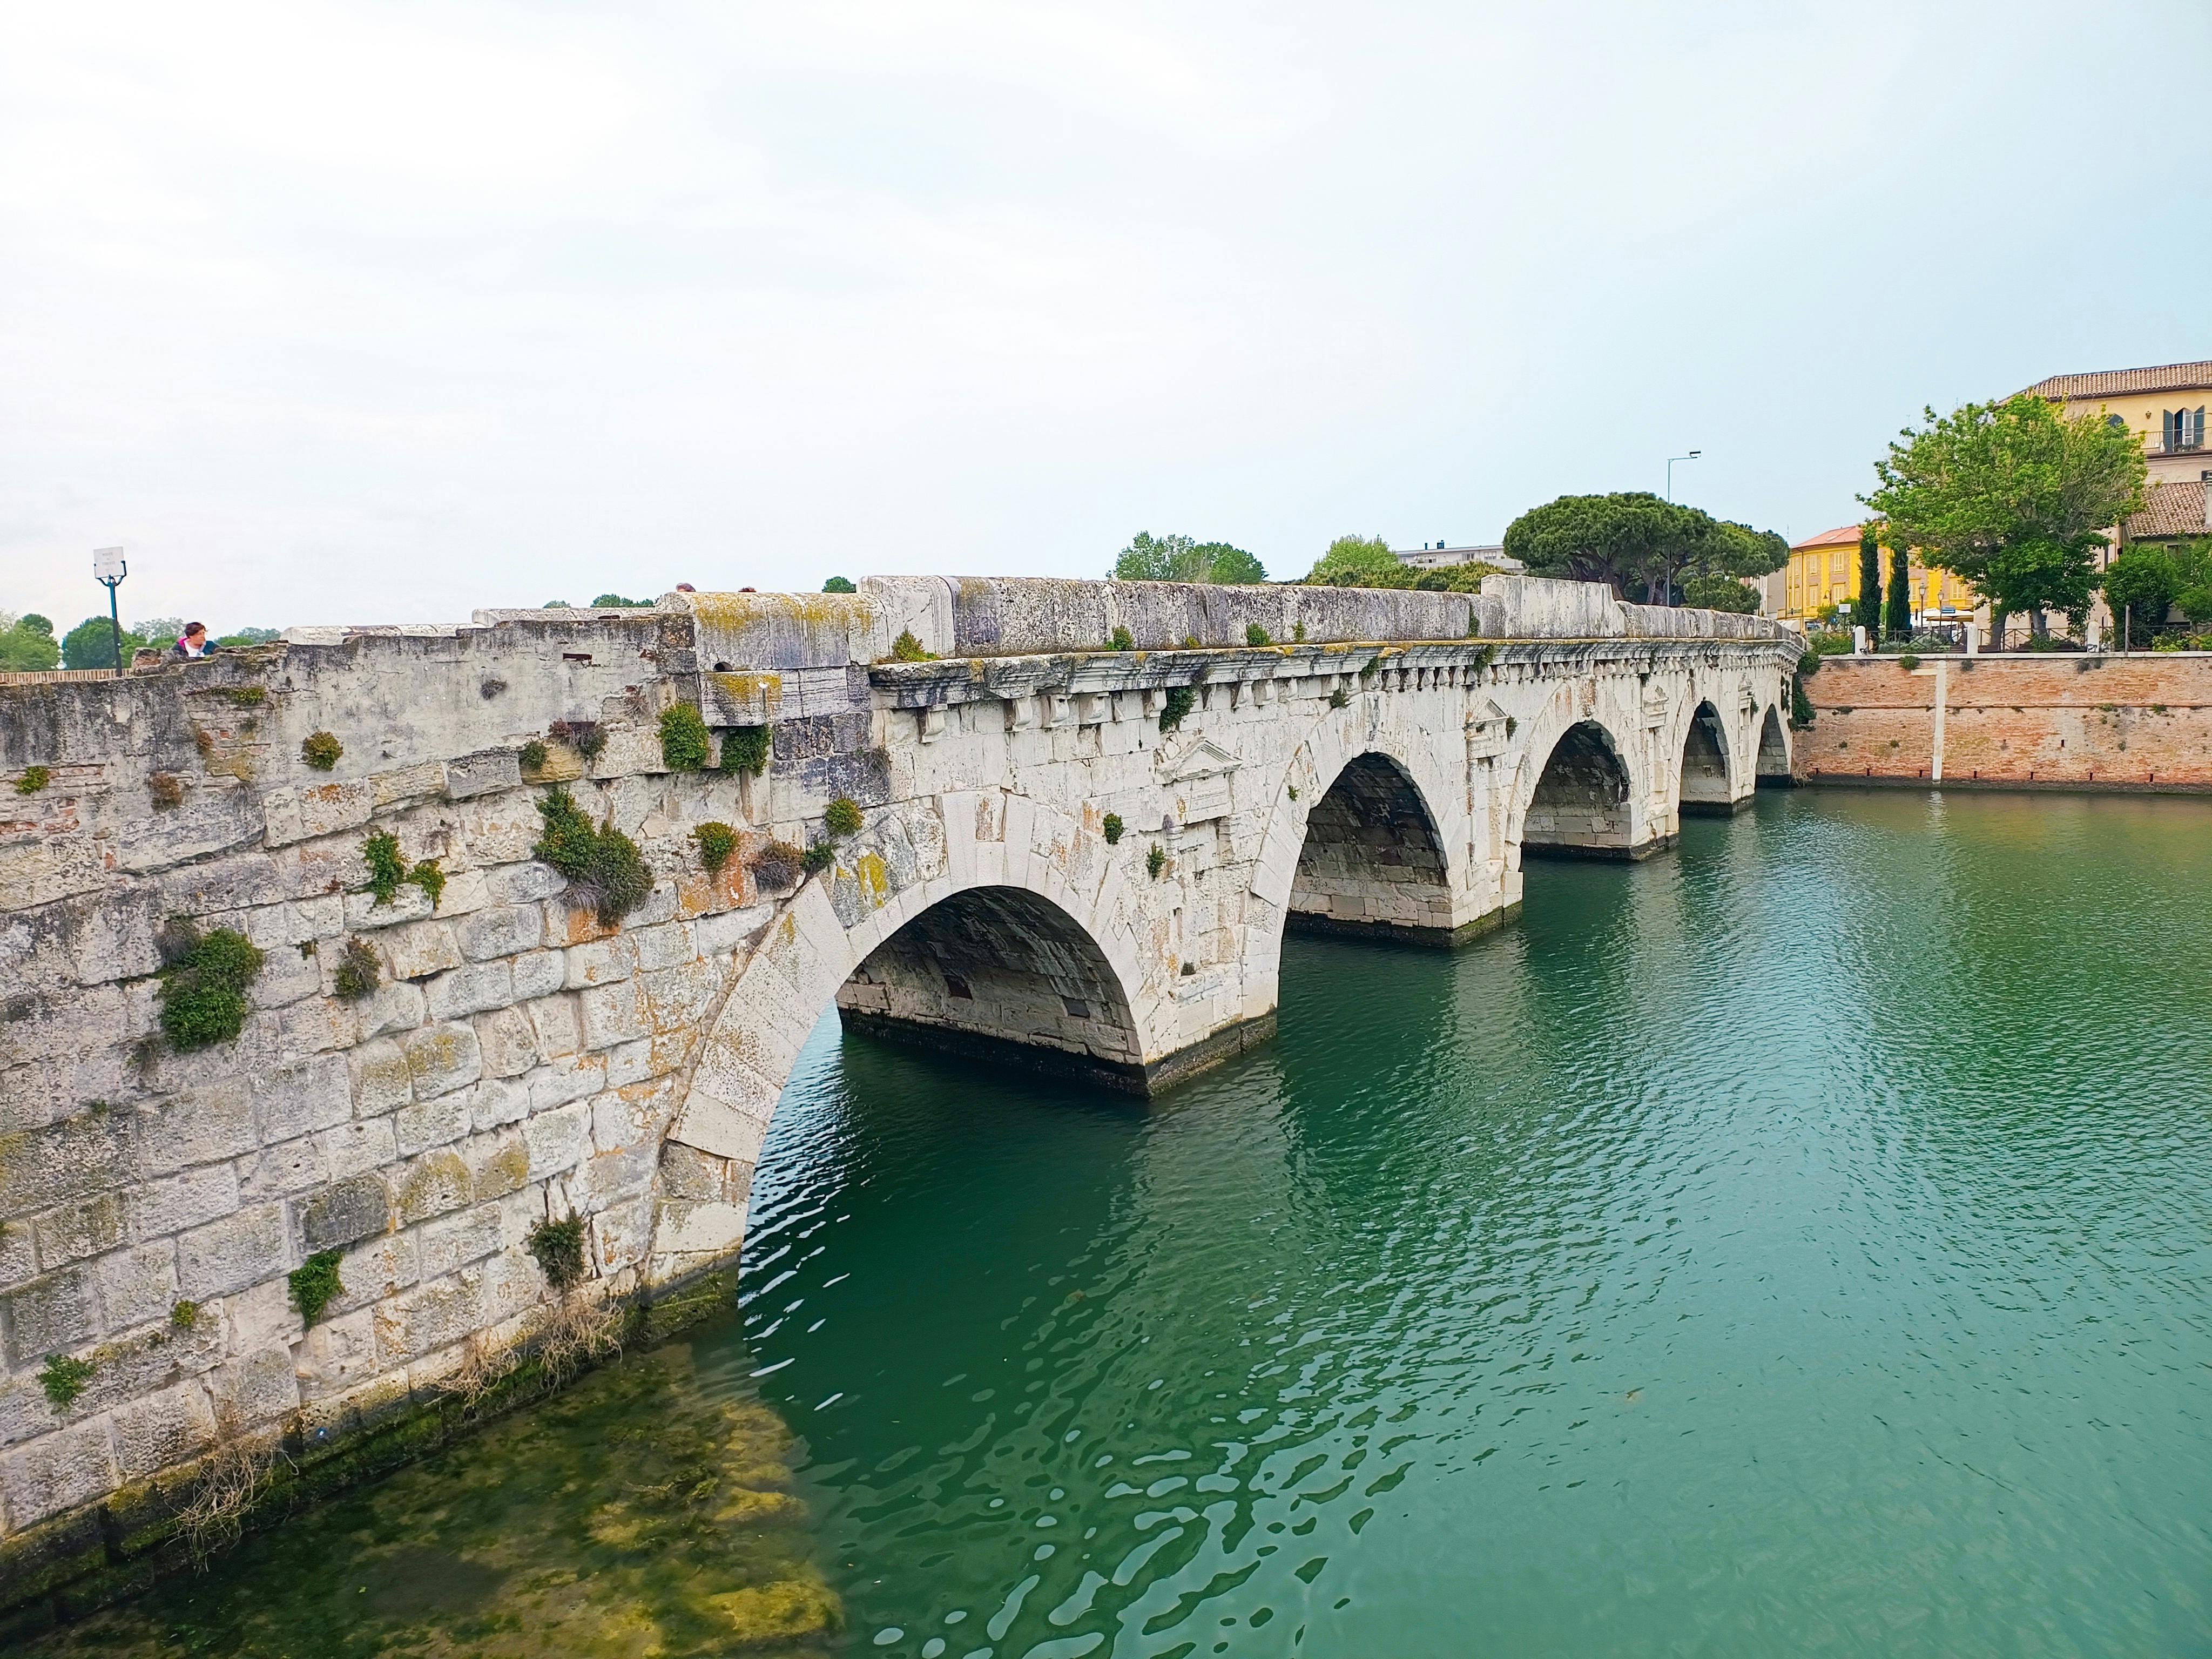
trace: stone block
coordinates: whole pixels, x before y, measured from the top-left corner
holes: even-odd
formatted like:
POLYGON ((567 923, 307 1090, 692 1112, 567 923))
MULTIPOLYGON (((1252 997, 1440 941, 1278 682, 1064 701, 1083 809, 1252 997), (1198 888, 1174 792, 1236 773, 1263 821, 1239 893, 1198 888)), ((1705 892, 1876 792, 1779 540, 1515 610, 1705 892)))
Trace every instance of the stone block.
POLYGON ((523 1007, 532 1024, 537 1052, 541 1059, 548 1060, 577 1053, 582 1043, 575 1000, 569 996, 547 996, 525 1004, 523 1007))
POLYGON ((623 1199, 650 1195, 658 1161, 658 1147, 642 1143, 616 1151, 594 1153, 586 1160, 577 1177, 571 1178, 571 1192, 580 1190, 584 1207, 595 1212, 623 1199))
POLYGON ((404 884, 390 902, 378 903, 373 892, 349 891, 345 896, 344 926, 352 930, 386 929, 407 923, 426 921, 436 915, 427 896, 416 884, 404 884))
POLYGON ((143 1480, 197 1455, 213 1443, 216 1426, 205 1389, 196 1381, 182 1382, 118 1407, 112 1417, 116 1459, 124 1480, 143 1480))
POLYGON ((308 1135, 265 1149, 256 1158, 240 1164, 240 1189, 246 1199, 255 1200, 296 1195, 327 1182, 330 1170, 323 1141, 319 1136, 308 1135))
POLYGON ((521 787, 518 755, 514 750, 501 748, 481 750, 447 760, 445 766, 447 799, 457 801, 521 787))
POLYGON ((474 1083, 482 1073, 482 1058, 476 1034, 468 1025, 451 1023, 426 1026, 401 1038, 416 1098, 427 1098, 474 1083))
POLYGON ((620 1044, 607 1052, 607 1082, 611 1088, 642 1081, 655 1074, 655 1039, 647 1036, 620 1044))
POLYGON ((605 1087, 606 1071, 603 1056, 568 1056, 541 1065, 527 1075, 531 1111, 537 1112, 566 1102, 586 1097, 605 1087))
POLYGON ((668 1141, 661 1147, 659 1167, 660 1189, 667 1197, 700 1202, 724 1201, 727 1197, 726 1175, 729 1166, 726 1160, 679 1142, 668 1141))
POLYGON ((386 1234, 363 1241, 347 1251, 340 1265, 341 1291, 331 1304, 332 1312, 345 1313, 371 1306, 417 1281, 420 1275, 416 1231, 386 1234))
POLYGON ((475 1200, 481 1204, 520 1192, 530 1180, 531 1151, 522 1134, 513 1128, 473 1138, 460 1149, 471 1172, 475 1200))
POLYGON ((239 1291, 285 1271, 288 1266, 288 1233, 281 1204, 258 1205, 180 1235, 177 1240, 179 1285, 182 1296, 198 1302, 239 1291))
POLYGON ((380 1168, 397 1160, 396 1135, 389 1115, 341 1125, 324 1133, 323 1143, 331 1176, 340 1180, 380 1168))
POLYGON ((530 1109, 529 1085, 520 1079, 488 1079, 473 1086, 466 1094, 471 1128, 480 1133, 523 1120, 530 1109))
POLYGON ((589 1148, 591 1113, 587 1103, 574 1103, 535 1114, 524 1121, 523 1133, 529 1152, 529 1176, 534 1181, 576 1166, 589 1148))
POLYGON ((689 923, 672 921, 654 927, 638 929, 630 934, 637 969, 641 972, 669 968, 693 960, 698 953, 694 930, 689 923))
POLYGON ((566 986, 572 990, 612 983, 629 977, 637 965, 632 942, 626 935, 573 945, 566 953, 566 986))
POLYGON ((436 1020, 452 1020, 490 1009, 503 1007, 514 1000, 512 967, 504 960, 492 960, 460 968, 426 982, 426 1000, 431 1017, 436 1020))
POLYGON ((233 1158, 256 1149, 260 1145, 249 1085, 244 1079, 191 1089, 138 1114, 139 1160, 144 1175, 156 1176, 222 1158, 233 1158))
POLYGON ((353 1114, 363 1117, 380 1115, 413 1100, 413 1073, 406 1054, 398 1042, 383 1039, 358 1047, 344 1058, 349 1068, 353 1114))
POLYGON ((199 1166, 175 1176, 149 1182, 134 1190, 135 1230, 143 1239, 181 1232, 230 1214, 240 1207, 241 1190, 236 1166, 229 1162, 199 1166))
POLYGON ((161 966, 155 937, 164 917, 155 890, 143 885, 117 894, 94 896, 79 915, 70 939, 71 975, 77 985, 88 986, 154 973, 161 966))
POLYGON ((529 1016, 519 1008, 505 1007, 477 1018, 473 1023, 478 1039, 484 1074, 489 1078, 510 1078, 521 1075, 535 1065, 538 1058, 535 1035, 529 1016))
POLYGON ((474 1088, 439 1096, 428 1101, 401 1107, 392 1118, 398 1152, 404 1157, 410 1157, 434 1146, 445 1145, 460 1139, 470 1132, 471 1102, 475 1091, 474 1088))
POLYGON ((349 1006, 357 1025, 359 1039, 364 1041, 388 1033, 403 1032, 420 1026, 427 1018, 426 1001, 421 987, 410 982, 386 980, 367 997, 349 1006))
POLYGON ((318 958, 303 957, 293 945, 280 945, 264 951, 264 968, 248 990, 248 1002, 255 1008, 271 1009, 287 1006, 322 992, 321 968, 318 958))
MULTIPOLYGON (((49 1269, 113 1250, 125 1241, 125 1205, 123 1193, 115 1192, 40 1214, 33 1224, 40 1263, 49 1269)), ((225 1176, 228 1166, 221 1166, 225 1176)))
POLYGON ((566 972, 565 951, 556 950, 541 950, 515 957, 513 963, 514 994, 518 1002, 546 996, 560 990, 565 982, 566 972))
POLYGON ((263 1142, 283 1142, 344 1122, 352 1111, 353 1093, 346 1054, 324 1052, 255 1077, 250 1083, 263 1142))
POLYGON ((655 1201, 648 1194, 611 1202, 592 1217, 589 1245, 600 1274, 609 1274, 644 1264, 651 1246, 655 1201))
POLYGON ((4 1500, 9 1531, 16 1532, 105 1495, 118 1484, 118 1477, 111 1443, 109 1420, 102 1417, 57 1430, 0 1460, 0 1500, 4 1500))
POLYGON ((94 1110, 11 1137, 0 1160, 0 1219, 19 1217, 56 1204, 87 1199, 123 1186, 129 1179, 131 1162, 130 1124, 125 1113, 94 1110))
POLYGON ((106 1328, 119 1331, 167 1316, 178 1297, 173 1243, 166 1240, 113 1253, 94 1264, 106 1328))
POLYGON ((37 1261, 33 1229, 21 1224, 7 1224, 0 1231, 0 1290, 11 1288, 37 1276, 37 1261))
POLYGON ((758 906, 699 917, 693 924, 696 947, 702 955, 715 956, 747 947, 773 913, 769 906, 758 906))
POLYGON ((90 1340, 100 1334, 94 1274, 91 1268, 79 1266, 46 1274, 0 1297, 0 1329, 6 1333, 9 1368, 21 1369, 35 1366, 48 1354, 63 1352, 90 1340))
POLYGON ((255 851, 198 862, 167 872, 157 879, 163 916, 181 914, 200 917, 216 912, 242 910, 287 898, 276 861, 266 854, 255 851))
POLYGON ((565 878, 550 866, 534 860, 500 866, 485 872, 488 895, 492 903, 514 904, 545 900, 562 891, 568 884, 565 878))
POLYGON ((477 1269, 468 1269, 422 1284, 375 1308, 374 1322, 380 1364, 386 1367, 404 1364, 462 1340, 481 1327, 482 1275, 477 1269))
POLYGON ((384 1182, 375 1176, 362 1175, 331 1184, 295 1206, 306 1248, 310 1253, 349 1246, 386 1231, 391 1221, 391 1202, 384 1182))
POLYGON ((587 1050, 602 1049, 627 1040, 647 1035, 650 1030, 644 1007, 634 985, 626 981, 617 984, 594 986, 579 994, 584 1045, 587 1050))
POLYGON ((544 919, 541 908, 534 903, 492 906, 462 921, 456 930, 460 949, 469 960, 478 961, 535 951, 543 938, 544 919))
POLYGON ((356 1041, 358 1034, 358 1015, 351 1006, 319 997, 301 1000, 278 1011, 276 1051, 271 1064, 289 1064, 345 1047, 356 1041))
POLYGON ((721 1202, 696 1203, 665 1199, 659 1201, 653 1244, 656 1255, 714 1258, 733 1255, 740 1247, 744 1235, 745 1206, 721 1202))
POLYGON ((477 1205, 444 1219, 428 1223, 422 1229, 417 1246, 421 1271, 426 1277, 437 1278, 498 1252, 502 1247, 501 1212, 496 1204, 477 1205))
POLYGON ((241 1425, 252 1426, 289 1414, 299 1406, 299 1393, 291 1351, 283 1346, 273 1346, 252 1352, 222 1366, 208 1378, 219 1418, 227 1413, 234 1415, 241 1425))
POLYGON ((424 921, 386 928, 377 941, 386 952, 392 977, 401 981, 422 980, 461 966, 464 960, 453 926, 443 921, 424 921))
POLYGON ((443 1147, 413 1160, 397 1174, 395 1183, 398 1215, 403 1224, 410 1224, 453 1212, 470 1201, 475 1190, 471 1170, 459 1154, 443 1147))

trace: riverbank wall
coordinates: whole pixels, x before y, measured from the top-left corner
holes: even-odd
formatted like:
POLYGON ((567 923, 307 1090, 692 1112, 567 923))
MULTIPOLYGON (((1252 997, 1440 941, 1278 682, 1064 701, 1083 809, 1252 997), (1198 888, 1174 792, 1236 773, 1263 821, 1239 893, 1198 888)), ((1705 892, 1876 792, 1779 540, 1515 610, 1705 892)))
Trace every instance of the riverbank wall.
POLYGON ((2212 793, 2212 653, 2068 653, 1926 655, 1908 668, 1898 656, 1830 657, 1803 683, 1816 719, 1796 736, 1796 774, 1802 782, 1973 785, 2170 793, 2212 793))

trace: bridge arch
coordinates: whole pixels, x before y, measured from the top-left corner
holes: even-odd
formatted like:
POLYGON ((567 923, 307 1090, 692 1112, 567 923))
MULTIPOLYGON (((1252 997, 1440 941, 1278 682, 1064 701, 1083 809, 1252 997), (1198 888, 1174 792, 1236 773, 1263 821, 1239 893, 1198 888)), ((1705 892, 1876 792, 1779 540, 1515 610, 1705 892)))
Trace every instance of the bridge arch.
POLYGON ((929 805, 881 811, 846 849, 829 879, 808 879, 772 911, 708 1015, 684 1075, 682 1099, 664 1140, 647 1278, 661 1283, 726 1258, 741 1241, 753 1169, 793 1063, 822 1012, 834 1002, 862 1028, 909 1037, 927 1030, 935 1045, 1011 1058, 1012 1053, 1111 1085, 1144 1090, 1177 1045, 1176 1011, 1147 969, 1151 939, 1097 825, 1024 796, 991 791, 937 797, 929 805))
POLYGON ((1706 697, 1692 708, 1682 734, 1673 748, 1679 771, 1679 812, 1685 816, 1725 816, 1735 811, 1741 798, 1735 781, 1742 769, 1733 738, 1713 701, 1706 697))
POLYGON ((1788 728, 1779 701, 1766 702, 1759 716, 1754 778, 1757 787, 1787 787, 1793 779, 1793 759, 1788 728))
POLYGON ((1649 823, 1648 805, 1651 794, 1645 745, 1623 735, 1629 724, 1598 697, 1571 686, 1561 688, 1531 726, 1512 787, 1507 817, 1507 856, 1516 866, 1528 851, 1545 856, 1639 859, 1663 848, 1669 839, 1649 823))

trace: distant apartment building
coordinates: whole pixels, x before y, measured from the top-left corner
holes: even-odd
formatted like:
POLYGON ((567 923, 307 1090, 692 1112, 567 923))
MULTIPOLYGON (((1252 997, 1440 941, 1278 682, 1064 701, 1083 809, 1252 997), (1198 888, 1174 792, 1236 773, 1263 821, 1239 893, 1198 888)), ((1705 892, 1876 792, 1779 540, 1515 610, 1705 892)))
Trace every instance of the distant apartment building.
MULTIPOLYGON (((1803 622, 1818 618, 1826 606, 1834 605, 1839 617, 1848 613, 1851 621, 1865 622, 1859 611, 1861 524, 1854 523, 1832 529, 1794 544, 1780 578, 1780 608, 1768 613, 1803 622)), ((1907 577, 1913 623, 1972 616, 1977 601, 1970 586, 1954 574, 1926 568, 1915 556, 1909 562, 1907 577)), ((1883 580, 1888 580, 1890 554, 1886 547, 1881 553, 1883 580)), ((1764 591, 1771 605, 1775 599, 1773 578, 1769 578, 1764 591)))
POLYGON ((1424 570, 1446 568, 1474 562, 1486 562, 1508 574, 1522 574, 1525 568, 1522 562, 1507 556, 1502 545, 1477 545, 1448 546, 1441 539, 1432 546, 1425 542, 1419 550, 1392 549, 1394 556, 1408 567, 1424 570))
POLYGON ((2207 447, 2207 409, 2212 406, 2212 361, 2141 368, 2054 375, 2025 389, 2026 394, 2041 396, 2059 405, 2068 416, 2101 410, 2110 422, 2136 433, 2143 444, 2149 479, 2154 483, 2185 482, 2201 485, 2212 472, 2212 450, 2207 447))

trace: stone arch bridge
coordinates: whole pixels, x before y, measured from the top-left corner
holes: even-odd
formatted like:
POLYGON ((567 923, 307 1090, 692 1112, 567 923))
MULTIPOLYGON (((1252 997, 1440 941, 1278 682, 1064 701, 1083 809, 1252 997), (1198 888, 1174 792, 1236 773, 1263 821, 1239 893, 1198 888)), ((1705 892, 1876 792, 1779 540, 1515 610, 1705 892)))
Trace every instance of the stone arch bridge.
POLYGON ((798 1048, 833 1001, 854 1025, 1153 1092, 1272 1033, 1283 933, 1304 927, 1454 945, 1514 915, 1528 855, 1642 858, 1670 846, 1683 813, 1730 811, 1790 769, 1786 705, 1796 638, 1758 618, 1623 605, 1601 587, 1493 576, 1480 593, 875 578, 853 597, 674 593, 646 611, 479 612, 472 626, 292 629, 282 644, 129 674, 0 684, 0 780, 44 785, 0 799, 0 1585, 59 1583, 223 1436, 283 1433, 304 1456, 428 1405, 483 1346, 526 1342, 552 1297, 526 1242, 540 1219, 586 1218, 590 1297, 644 1294, 735 1258, 755 1160, 798 1048), (265 953, 237 1040, 180 1056, 159 1039, 158 931, 175 915, 245 932, 265 953), (608 927, 532 851, 551 784, 635 838, 655 878, 649 898, 608 927), (413 884, 384 904, 367 890, 372 833, 446 874, 437 907, 413 884), (324 1249, 340 1251, 343 1291, 311 1329, 288 1300, 286 1274, 324 1249), (660 716, 692 706, 713 736, 708 770, 671 769, 660 716), (862 815, 796 882, 778 878, 771 843, 830 843, 824 809, 842 796, 862 815), (94 1364, 82 1399, 53 1407, 35 1376, 55 1353, 94 1364), (759 775, 712 769, 735 731, 768 726, 772 757, 759 775), (377 988, 348 1000, 334 977, 354 939, 376 959, 377 988), (736 855, 709 873, 690 832, 707 821, 737 831, 736 855), (302 757, 313 734, 338 741, 327 770, 302 757))

